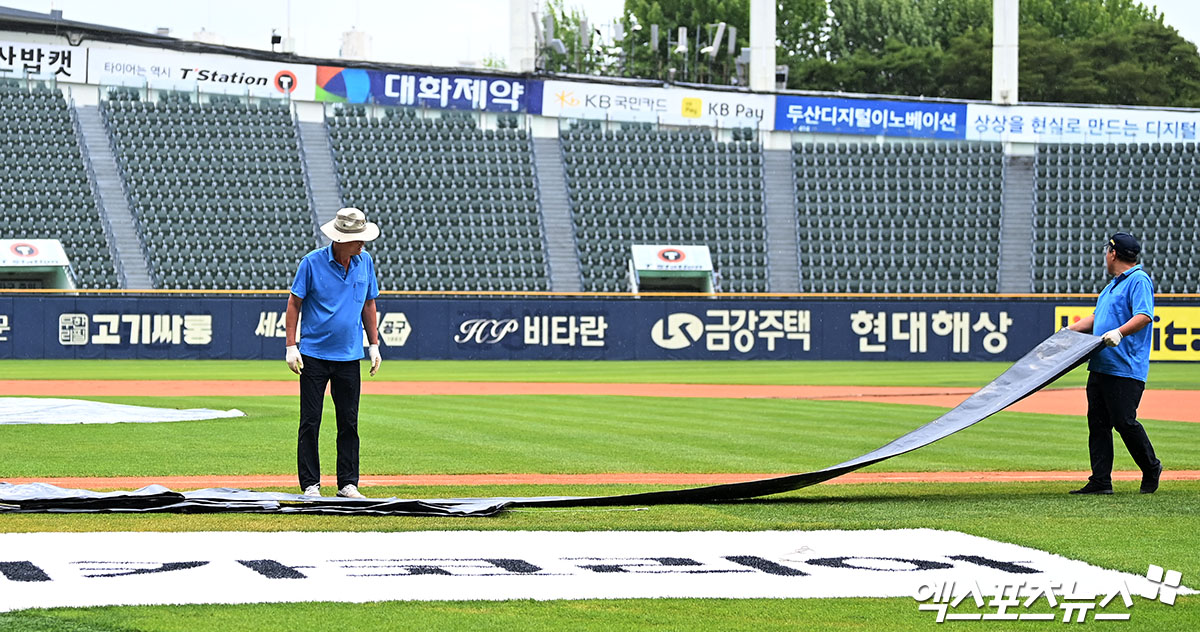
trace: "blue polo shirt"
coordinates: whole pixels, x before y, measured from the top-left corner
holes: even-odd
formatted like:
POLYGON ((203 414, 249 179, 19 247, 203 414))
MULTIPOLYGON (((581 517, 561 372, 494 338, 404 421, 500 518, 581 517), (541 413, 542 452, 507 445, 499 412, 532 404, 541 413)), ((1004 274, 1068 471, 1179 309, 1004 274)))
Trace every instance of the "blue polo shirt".
POLYGON ((331 245, 310 252, 301 261, 290 291, 302 300, 299 349, 302 354, 326 360, 338 361, 359 360, 363 358, 363 338, 362 311, 366 300, 377 298, 379 293, 373 261, 367 251, 351 257, 348 270, 335 260, 331 245))
MULTIPOLYGON (((1139 264, 1114 277, 1099 295, 1094 315, 1093 333, 1099 335, 1123 325, 1136 314, 1144 314, 1153 320, 1154 298, 1152 280, 1139 264)), ((1103 347, 1094 354, 1089 363, 1089 371, 1136 379, 1145 382, 1148 376, 1150 350, 1151 352, 1153 321, 1139 331, 1123 338, 1116 347, 1103 347)))

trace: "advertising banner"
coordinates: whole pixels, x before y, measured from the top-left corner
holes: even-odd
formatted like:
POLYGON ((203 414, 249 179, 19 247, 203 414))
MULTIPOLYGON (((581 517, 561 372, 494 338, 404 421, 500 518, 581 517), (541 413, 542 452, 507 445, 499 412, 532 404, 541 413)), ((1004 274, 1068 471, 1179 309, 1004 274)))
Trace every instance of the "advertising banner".
POLYGON ((1200 111, 1182 111, 1048 106, 1030 105, 1004 106, 972 103, 967 106, 967 140, 1004 141, 1035 143, 1153 143, 1196 142, 1197 125, 1200 121, 1200 111))
MULTIPOLYGON (((413 299, 382 296, 377 301, 381 349, 385 359, 605 359, 988 360, 1015 360, 1075 315, 1088 315, 1091 307, 1066 307, 1052 300, 944 300, 656 299, 413 299)), ((0 296, 0 358, 179 358, 282 359, 284 338, 284 297, 144 298, 0 296)), ((1194 302, 1156 306, 1153 360, 1200 360, 1200 307, 1194 302)))
POLYGON ((200 91, 233 94, 248 94, 266 98, 288 96, 294 100, 314 100, 315 66, 248 59, 221 55, 199 54, 152 48, 93 48, 89 49, 87 65, 87 82, 96 85, 117 84, 132 78, 146 79, 151 87, 176 88, 194 82, 200 91))
POLYGON ((6 73, 36 75, 54 75, 58 81, 69 82, 81 82, 85 81, 87 52, 86 48, 44 43, 0 41, 0 74, 6 73))
POLYGON ((449 75, 404 71, 384 71, 324 66, 317 66, 316 71, 316 100, 325 102, 372 103, 381 105, 503 112, 529 112, 530 83, 522 79, 465 75, 449 75))
POLYGON ((968 107, 964 104, 928 102, 871 100, 781 95, 776 97, 774 130, 837 134, 850 134, 962 140, 965 135, 968 107))
POLYGON ((774 121, 775 97, 770 95, 673 88, 627 86, 593 83, 557 81, 545 81, 542 87, 541 114, 545 116, 591 118, 602 116, 612 120, 651 121, 675 125, 702 125, 726 127, 756 126, 760 129, 771 130, 774 121))
MULTIPOLYGON (((1157 305, 1154 310, 1151 361, 1200 361, 1200 307, 1190 306, 1171 306, 1157 305)), ((1056 306, 1054 312, 1056 327, 1060 328, 1093 314, 1094 304, 1085 306, 1056 306)))

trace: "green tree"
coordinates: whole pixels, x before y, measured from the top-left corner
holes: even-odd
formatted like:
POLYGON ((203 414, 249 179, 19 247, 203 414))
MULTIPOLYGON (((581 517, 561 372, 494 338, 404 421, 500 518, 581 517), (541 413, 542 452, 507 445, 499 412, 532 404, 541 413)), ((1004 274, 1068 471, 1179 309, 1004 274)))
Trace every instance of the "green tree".
POLYGON ((935 46, 908 46, 897 40, 886 42, 880 54, 861 49, 837 62, 821 59, 802 60, 791 66, 789 81, 805 89, 880 94, 899 94, 932 97, 944 96, 940 80, 945 54, 935 46))
MULTIPOLYGON (((1105 89, 1096 82, 1088 61, 1082 57, 1079 47, 1073 41, 1054 36, 1049 28, 1030 23, 1020 28, 1019 39, 1021 43, 1018 64, 1018 90, 1021 101, 1030 101, 1090 103, 1104 103, 1105 89)), ((983 71, 989 87, 984 99, 990 99, 991 64, 983 71)), ((987 35, 990 42, 991 32, 988 28, 987 35)))
MULTIPOLYGON (((622 43, 630 60, 623 70, 627 76, 666 79, 668 68, 676 68, 676 79, 706 81, 719 84, 731 84, 736 75, 736 58, 744 47, 749 47, 749 0, 626 0, 623 21, 629 42, 622 43), (722 40, 715 61, 699 57, 699 49, 709 44, 714 34, 713 26, 721 21, 737 30, 733 58, 727 53, 728 39, 722 40), (679 26, 688 28, 688 59, 674 52, 679 26), (657 49, 650 49, 649 30, 652 24, 658 24, 660 36, 657 49), (641 31, 633 31, 634 24, 641 26, 641 31), (687 76, 681 75, 686 65, 687 76)), ((778 63, 787 63, 791 59, 807 59, 819 55, 823 31, 826 27, 826 0, 784 0, 777 3, 776 24, 777 53, 778 63)), ((727 28, 725 38, 731 33, 727 28)))
POLYGON ((1105 102, 1135 105, 1169 105, 1200 108, 1200 55, 1195 44, 1181 37, 1175 29, 1165 25, 1160 21, 1145 21, 1126 30, 1114 30, 1079 42, 1082 58, 1089 61, 1095 81, 1106 89, 1105 102))
POLYGON ((507 69, 507 63, 504 58, 490 52, 482 59, 481 63, 482 67, 492 69, 507 69))
POLYGON ((635 50, 626 69, 626 75, 637 77, 667 79, 670 67, 676 70, 675 79, 686 81, 705 81, 718 84, 728 84, 736 69, 726 50, 730 27, 736 28, 735 51, 749 44, 749 0, 626 0, 623 19, 628 37, 633 38, 626 45, 635 50), (715 61, 699 54, 700 49, 710 44, 715 36, 714 24, 725 22, 727 27, 715 61), (679 26, 687 27, 688 49, 685 54, 675 53, 679 26), (659 40, 656 50, 650 47, 650 27, 655 24, 659 25, 659 40), (634 23, 641 26, 642 31, 632 31, 634 23))
POLYGON ((1154 9, 1148 8, 1137 0, 1020 0, 1021 25, 1038 25, 1047 29, 1051 35, 1070 40, 1095 37, 1115 31, 1124 31, 1147 22, 1156 22, 1162 25, 1162 14, 1154 9))
POLYGON ((777 3, 776 26, 778 64, 786 63, 792 58, 805 59, 817 57, 823 53, 823 41, 827 35, 830 25, 825 0, 787 0, 777 3))
MULTIPOLYGON (((1096 103, 1200 107, 1200 52, 1174 29, 1163 23, 1162 14, 1134 0, 1021 0, 1019 68, 1020 96, 1025 101, 1096 103)), ((834 18, 824 54, 808 59, 790 59, 789 87, 802 89, 987 99, 991 93, 991 0, 830 0, 834 18)))
POLYGON ((587 38, 580 31, 580 27, 587 18, 586 13, 575 7, 567 9, 564 4, 564 0, 548 0, 543 13, 553 20, 555 38, 561 41, 565 48, 565 53, 559 53, 547 46, 542 52, 544 61, 543 66, 547 71, 576 74, 611 74, 610 69, 611 61, 608 55, 599 48, 599 41, 594 30, 596 25, 589 22, 587 38))
POLYGON ((829 6, 833 15, 827 50, 830 58, 837 59, 847 57, 860 50, 881 54, 889 42, 899 42, 908 46, 927 47, 935 44, 935 30, 930 21, 932 3, 923 3, 919 0, 830 0, 829 6))
POLYGON ((940 96, 966 99, 989 100, 991 95, 992 31, 988 27, 968 27, 960 34, 951 39, 947 45, 939 79, 940 96))
MULTIPOLYGON (((991 94, 992 0, 783 0, 777 3, 777 60, 790 67, 789 87, 797 89, 989 100, 991 94)), ((1136 0, 1020 0, 1019 93, 1023 101, 1065 102, 1200 107, 1200 52, 1163 21, 1162 13, 1136 0)), ((547 54, 547 70, 664 79, 674 67, 676 80, 731 84, 737 69, 722 42, 716 61, 700 56, 698 50, 712 41, 712 25, 721 21, 737 29, 736 50, 749 46, 749 0, 625 0, 624 39, 616 43, 622 51, 576 50, 581 12, 564 10, 563 0, 550 0, 546 10, 555 17, 557 33, 569 50, 566 55, 547 54), (688 26, 689 40, 687 57, 673 52, 677 27, 688 26), (658 48, 649 47, 651 24, 660 25, 658 48)))

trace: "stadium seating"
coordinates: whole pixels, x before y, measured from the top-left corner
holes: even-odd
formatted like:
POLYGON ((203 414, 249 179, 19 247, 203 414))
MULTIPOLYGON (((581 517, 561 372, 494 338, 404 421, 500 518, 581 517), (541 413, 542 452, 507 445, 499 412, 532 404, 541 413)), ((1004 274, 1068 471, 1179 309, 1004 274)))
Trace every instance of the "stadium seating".
POLYGON ((1033 290, 1039 292, 1096 292, 1107 281, 1100 247, 1113 232, 1123 231, 1133 233, 1142 242, 1144 266, 1154 279, 1157 293, 1200 293, 1200 225, 1195 212, 1200 203, 1200 154, 1195 143, 1140 144, 1045 144, 1038 147, 1035 165, 1034 266, 1033 290))
MULTIPOLYGON (((114 89, 100 104, 155 288, 287 288, 299 258, 319 244, 295 121, 287 104, 232 97, 163 92, 141 101, 141 92, 114 89)), ((389 237, 372 245, 383 290, 549 290, 545 242, 530 138, 519 115, 499 117, 496 129, 482 129, 478 114, 344 105, 325 118, 343 203, 365 209, 389 237)), ((997 292, 1003 163, 1001 144, 966 142, 816 142, 807 139, 792 146, 801 291, 819 292, 997 292)), ((724 291, 768 291, 762 150, 754 130, 727 132, 707 128, 665 129, 638 123, 609 124, 574 120, 559 132, 583 290, 625 291, 631 243, 705 244, 711 248, 724 291)), ((1112 231, 1127 230, 1142 239, 1145 263, 1160 294, 1200 292, 1200 224, 1194 217, 1200 198, 1200 154, 1195 143, 1040 144, 1035 161, 1031 291, 1093 293, 1106 281, 1099 246, 1112 231)), ((69 108, 59 91, 7 79, 0 82, 2 206, 0 238, 58 237, 71 257, 79 287, 118 288, 119 275, 69 108)))
POLYGON ((420 118, 414 109, 387 108, 380 117, 368 116, 364 108, 349 106, 326 118, 343 203, 363 209, 389 237, 372 245, 382 289, 433 290, 494 290, 531 291, 550 290, 530 138, 513 117, 502 119, 499 129, 481 129, 471 114, 448 112, 434 118, 420 118))
POLYGON ((639 124, 627 124, 617 130, 602 130, 596 123, 582 122, 560 132, 584 291, 628 291, 627 268, 632 243, 665 243, 709 246, 723 291, 764 291, 768 290, 761 147, 750 134, 737 129, 737 140, 717 141, 711 128, 693 128, 682 130, 655 129, 639 124))
POLYGON ((0 134, 0 187, 3 198, 0 202, 0 239, 49 238, 60 240, 70 260, 77 288, 118 288, 118 274, 89 178, 70 111, 61 92, 52 88, 36 86, 30 91, 15 79, 0 80, 0 120, 4 121, 0 134))
POLYGON ((156 288, 251 289, 288 288, 300 257, 317 246, 314 223, 301 165, 297 131, 287 102, 250 103, 235 97, 215 96, 205 103, 197 103, 192 93, 162 93, 156 103, 136 100, 137 93, 115 92, 101 106, 156 288))
POLYGON ((815 142, 793 144, 801 282, 803 292, 996 292, 1004 156, 1000 143, 930 142, 898 143, 832 143, 815 142))

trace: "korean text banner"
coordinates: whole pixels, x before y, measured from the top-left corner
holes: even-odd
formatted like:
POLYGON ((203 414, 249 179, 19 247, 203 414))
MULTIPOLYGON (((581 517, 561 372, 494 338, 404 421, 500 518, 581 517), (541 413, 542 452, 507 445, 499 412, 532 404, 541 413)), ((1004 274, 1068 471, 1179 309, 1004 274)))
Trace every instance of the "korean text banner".
POLYGON ((775 106, 775 130, 818 133, 874 135, 962 140, 966 135, 967 105, 949 103, 850 99, 778 95, 775 106))
MULTIPOLYGON (((381 347, 385 359, 641 359, 976 360, 1014 360, 1057 328, 1055 301, 905 300, 901 301, 761 299, 757 300, 579 299, 416 299, 382 296, 377 301, 381 347)), ((0 296, 0 358, 163 358, 282 359, 286 299, 225 297, 185 298, 48 297, 0 296)), ((1187 349, 1166 359, 1190 359, 1200 344, 1200 325, 1192 317, 1200 308, 1192 305, 1159 305, 1165 320, 1156 324, 1156 340, 1170 350, 1187 349)))
POLYGON ((691 124, 728 127, 754 126, 753 120, 760 129, 769 130, 773 123, 774 97, 769 95, 674 88, 628 86, 581 82, 545 81, 542 87, 541 114, 545 116, 593 118, 601 117, 616 120, 645 120, 677 125, 691 124))
POLYGON ((58 81, 69 82, 81 82, 85 81, 87 52, 86 48, 33 42, 0 41, 0 73, 6 73, 36 75, 53 75, 58 81))
POLYGON ((153 87, 171 88, 194 83, 200 91, 234 94, 249 94, 262 97, 280 97, 288 95, 295 100, 314 100, 315 66, 263 61, 221 55, 197 54, 151 48, 94 48, 89 48, 87 82, 99 85, 118 83, 131 78, 143 78, 153 87))
POLYGON ((1197 126, 1200 121, 1200 112, 1196 111, 1042 106, 1029 105, 1003 106, 987 104, 969 104, 967 108, 966 140, 1005 141, 1035 143, 1090 143, 1195 142, 1197 138, 1197 126))
POLYGON ((465 75, 447 75, 416 72, 395 72, 350 68, 318 66, 316 70, 316 100, 325 102, 372 103, 381 105, 503 112, 527 112, 530 97, 530 83, 522 79, 465 75))

